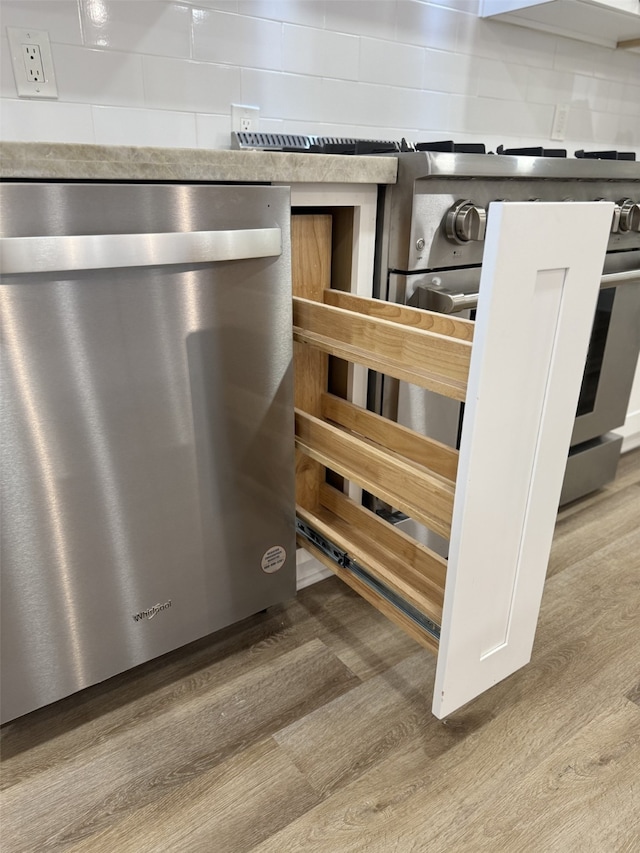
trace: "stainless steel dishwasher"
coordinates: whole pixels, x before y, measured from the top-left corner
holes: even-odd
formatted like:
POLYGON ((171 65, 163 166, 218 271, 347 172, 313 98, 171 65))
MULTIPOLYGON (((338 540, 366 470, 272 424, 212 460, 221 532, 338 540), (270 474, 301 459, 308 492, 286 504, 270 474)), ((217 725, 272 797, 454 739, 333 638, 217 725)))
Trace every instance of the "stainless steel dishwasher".
POLYGON ((295 520, 289 204, 288 189, 258 186, 7 183, 2 186, 0 213, 2 281, 0 289, 2 383, 1 400, 2 722, 7 721, 196 639, 295 594, 295 520))

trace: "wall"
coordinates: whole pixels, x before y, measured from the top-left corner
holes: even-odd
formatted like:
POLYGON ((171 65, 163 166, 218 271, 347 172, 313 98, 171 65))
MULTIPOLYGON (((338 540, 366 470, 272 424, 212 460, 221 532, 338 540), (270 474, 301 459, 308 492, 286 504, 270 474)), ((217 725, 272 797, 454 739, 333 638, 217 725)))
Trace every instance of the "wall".
POLYGON ((429 138, 481 139, 491 145, 548 142, 556 103, 571 105, 566 146, 570 148, 613 146, 637 150, 640 145, 640 54, 607 49, 476 17, 477 0, 211 0, 196 2, 137 2, 130 0, 1 0, 0 131, 3 139, 229 148, 231 102, 253 104, 261 108, 260 129, 280 132, 419 140, 429 138), (59 91, 57 102, 17 99, 6 35, 6 25, 49 30, 59 91))

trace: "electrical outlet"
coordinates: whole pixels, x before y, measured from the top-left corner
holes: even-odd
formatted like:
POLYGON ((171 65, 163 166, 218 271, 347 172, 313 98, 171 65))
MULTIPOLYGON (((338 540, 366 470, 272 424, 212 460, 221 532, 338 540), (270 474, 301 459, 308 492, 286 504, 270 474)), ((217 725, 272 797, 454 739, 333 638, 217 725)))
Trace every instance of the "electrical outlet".
POLYGON ((258 128, 259 115, 260 111, 259 107, 243 105, 231 104, 231 117, 232 131, 247 132, 256 132, 258 128))
POLYGON ((44 72, 40 48, 38 45, 26 44, 22 44, 23 56, 28 81, 39 83, 44 81, 44 72))
POLYGON ((563 105, 557 104, 555 110, 551 133, 551 139, 555 141, 562 141, 565 139, 570 109, 569 105, 563 105))
POLYGON ((8 38, 11 51, 12 61, 18 96, 25 98, 57 98, 58 96, 48 31, 7 27, 8 38))

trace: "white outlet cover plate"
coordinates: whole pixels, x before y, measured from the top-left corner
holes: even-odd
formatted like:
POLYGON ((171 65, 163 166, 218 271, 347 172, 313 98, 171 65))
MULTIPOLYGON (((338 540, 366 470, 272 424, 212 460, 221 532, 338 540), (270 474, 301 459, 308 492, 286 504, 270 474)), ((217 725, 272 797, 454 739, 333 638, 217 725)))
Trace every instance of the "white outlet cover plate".
POLYGON ((260 109, 256 106, 231 104, 231 117, 232 131, 245 131, 256 132, 258 129, 258 124, 260 109))
POLYGON ((49 36, 47 31, 41 30, 7 27, 7 33, 11 52, 12 62, 18 97, 31 98, 54 99, 58 98, 58 92, 55 77, 49 36), (40 49, 44 75, 44 80, 39 82, 28 81, 23 52, 23 45, 36 44, 40 49))

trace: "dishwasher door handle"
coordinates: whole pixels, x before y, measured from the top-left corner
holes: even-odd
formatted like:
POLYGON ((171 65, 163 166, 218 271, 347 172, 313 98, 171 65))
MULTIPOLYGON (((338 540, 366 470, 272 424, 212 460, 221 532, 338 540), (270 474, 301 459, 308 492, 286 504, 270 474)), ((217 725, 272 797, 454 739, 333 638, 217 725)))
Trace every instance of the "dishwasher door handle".
POLYGON ((6 274, 174 265, 261 258, 279 256, 282 251, 282 239, 280 227, 269 228, 182 232, 59 236, 0 237, 0 271, 6 274))

